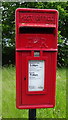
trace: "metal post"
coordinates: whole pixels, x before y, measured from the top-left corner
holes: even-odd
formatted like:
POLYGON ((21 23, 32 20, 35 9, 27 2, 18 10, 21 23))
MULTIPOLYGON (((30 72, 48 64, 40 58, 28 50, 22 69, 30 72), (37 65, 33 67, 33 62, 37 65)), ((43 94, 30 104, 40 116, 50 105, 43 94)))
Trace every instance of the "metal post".
POLYGON ((36 120, 36 109, 29 109, 29 120, 36 120))

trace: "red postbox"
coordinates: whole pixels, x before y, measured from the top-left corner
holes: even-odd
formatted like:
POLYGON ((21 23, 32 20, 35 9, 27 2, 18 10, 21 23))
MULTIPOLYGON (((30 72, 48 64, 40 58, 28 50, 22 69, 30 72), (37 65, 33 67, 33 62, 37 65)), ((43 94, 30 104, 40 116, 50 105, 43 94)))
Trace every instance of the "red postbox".
POLYGON ((16 11, 16 104, 17 108, 21 109, 44 108, 51 108, 55 106, 55 98, 56 80, 56 72, 57 54, 57 47, 58 29, 58 14, 57 10, 49 9, 34 9, 18 8, 16 11))

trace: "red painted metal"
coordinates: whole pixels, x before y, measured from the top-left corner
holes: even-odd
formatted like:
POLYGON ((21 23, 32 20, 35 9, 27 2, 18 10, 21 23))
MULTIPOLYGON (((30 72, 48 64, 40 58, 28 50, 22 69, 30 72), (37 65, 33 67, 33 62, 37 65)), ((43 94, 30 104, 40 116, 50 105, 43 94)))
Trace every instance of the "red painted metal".
POLYGON ((17 108, 22 109, 46 108, 51 108, 55 106, 55 101, 56 83, 56 73, 57 55, 57 48, 58 30, 58 14, 57 10, 49 9, 38 9, 22 8, 18 8, 16 11, 16 19, 15 17, 16 23, 16 104, 17 108), (31 60, 43 60, 45 61, 44 74, 44 91, 28 91, 28 61, 31 60), (39 51, 40 52, 40 56, 39 57, 35 57, 34 54, 35 51, 39 51))

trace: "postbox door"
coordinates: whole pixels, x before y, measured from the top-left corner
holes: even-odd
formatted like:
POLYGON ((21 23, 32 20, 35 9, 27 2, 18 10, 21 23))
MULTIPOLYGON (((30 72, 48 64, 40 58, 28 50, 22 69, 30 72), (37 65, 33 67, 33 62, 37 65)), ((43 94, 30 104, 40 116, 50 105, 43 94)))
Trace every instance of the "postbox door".
MULTIPOLYGON (((36 105, 40 104, 40 105, 44 103, 45 104, 52 104, 52 100, 54 99, 54 93, 52 93, 53 89, 54 89, 52 84, 56 83, 55 82, 55 78, 51 78, 53 77, 51 71, 54 71, 53 64, 51 63, 53 58, 52 59, 52 55, 51 53, 43 52, 43 56, 46 56, 44 57, 32 57, 32 53, 31 52, 27 53, 28 52, 22 52, 22 76, 23 74, 22 79, 22 84, 21 88, 22 88, 21 92, 22 96, 21 94, 22 98, 21 99, 23 105, 33 105, 38 104, 36 105), (29 74, 30 70, 29 69, 30 61, 33 62, 37 62, 38 60, 38 63, 37 64, 35 63, 32 65, 37 65, 41 60, 41 62, 43 62, 41 67, 43 67, 44 74, 43 78, 44 77, 42 81, 44 81, 43 85, 44 84, 43 88, 44 86, 44 90, 35 88, 30 90, 29 87, 29 80, 30 80, 29 76, 30 72, 29 74), (24 70, 25 67, 25 72, 24 70), (25 58, 24 56, 25 54, 25 58), (44 68, 43 66, 44 64, 44 68)), ((38 80, 36 76, 35 79, 30 79, 33 80, 33 83, 31 83, 31 88, 33 84, 34 82, 34 87, 36 87, 35 80, 36 79, 38 83, 38 80)), ((35 71, 30 71, 33 72, 37 72, 35 71)), ((36 71, 38 69, 37 67, 36 71)), ((39 72, 38 73, 39 75, 39 72)))

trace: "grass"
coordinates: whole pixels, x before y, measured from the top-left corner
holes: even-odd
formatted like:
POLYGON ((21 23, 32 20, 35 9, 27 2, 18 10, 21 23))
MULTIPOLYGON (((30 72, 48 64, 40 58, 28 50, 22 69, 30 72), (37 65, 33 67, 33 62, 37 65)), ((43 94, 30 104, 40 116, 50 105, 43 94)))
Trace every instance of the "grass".
MULTIPOLYGON (((11 67, 12 66, 8 67, 3 67, 2 70, 2 82, 3 80, 2 85, 3 89, 2 90, 2 117, 5 118, 28 118, 28 109, 26 109, 20 110, 16 108, 15 101, 15 67, 11 67)), ((37 109, 37 118, 66 118, 66 69, 58 69, 57 72, 57 82, 56 97, 56 106, 53 108, 37 109)))

